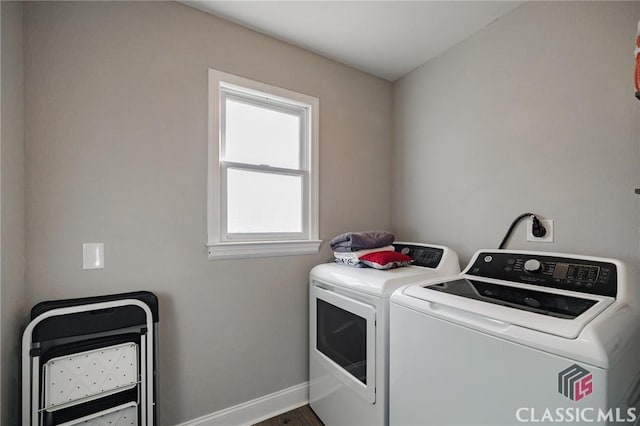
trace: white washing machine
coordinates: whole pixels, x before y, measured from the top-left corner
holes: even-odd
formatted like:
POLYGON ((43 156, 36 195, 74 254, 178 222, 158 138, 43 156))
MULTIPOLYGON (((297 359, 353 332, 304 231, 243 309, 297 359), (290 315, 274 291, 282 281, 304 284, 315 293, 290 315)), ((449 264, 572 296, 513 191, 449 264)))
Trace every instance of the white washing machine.
POLYGON ((548 424, 635 424, 640 416, 640 320, 639 277, 634 269, 617 260, 564 254, 498 250, 485 250, 476 253, 468 266, 460 275, 407 286, 399 289, 390 297, 390 425, 511 425, 531 423, 548 424))
POLYGON ((310 278, 310 406, 326 426, 388 425, 388 379, 389 297, 393 291, 401 286, 431 278, 459 273, 460 268, 457 253, 446 247, 414 243, 394 243, 395 250, 409 255, 415 260, 411 266, 388 270, 349 267, 333 263, 318 265, 311 270, 310 278))

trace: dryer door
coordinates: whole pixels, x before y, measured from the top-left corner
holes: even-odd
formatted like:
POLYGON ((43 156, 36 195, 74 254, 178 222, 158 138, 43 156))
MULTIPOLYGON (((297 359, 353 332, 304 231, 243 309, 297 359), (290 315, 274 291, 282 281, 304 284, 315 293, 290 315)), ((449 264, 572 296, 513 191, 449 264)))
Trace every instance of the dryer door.
POLYGON ((311 319, 313 323, 311 329, 311 337, 312 349, 323 364, 341 381, 352 389, 370 403, 375 403, 375 337, 376 315, 374 306, 353 299, 329 289, 320 288, 314 285, 311 289, 311 319))

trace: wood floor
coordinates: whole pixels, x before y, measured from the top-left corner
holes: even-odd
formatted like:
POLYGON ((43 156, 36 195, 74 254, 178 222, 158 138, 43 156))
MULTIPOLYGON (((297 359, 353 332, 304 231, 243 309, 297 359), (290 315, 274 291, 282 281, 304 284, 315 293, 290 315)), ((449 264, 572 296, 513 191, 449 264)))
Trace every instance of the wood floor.
POLYGON ((255 426, 280 426, 284 425, 293 426, 324 426, 322 422, 317 417, 314 412, 310 409, 309 404, 296 409, 256 424, 255 426))

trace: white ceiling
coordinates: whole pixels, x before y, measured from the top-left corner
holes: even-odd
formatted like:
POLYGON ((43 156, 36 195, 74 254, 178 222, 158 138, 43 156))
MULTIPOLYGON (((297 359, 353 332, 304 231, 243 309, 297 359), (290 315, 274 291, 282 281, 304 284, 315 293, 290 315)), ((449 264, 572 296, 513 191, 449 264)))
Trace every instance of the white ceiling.
POLYGON ((317 53, 387 80, 394 81, 434 57, 478 31, 523 3, 525 1, 213 1, 200 0, 182 2, 188 5, 317 53))

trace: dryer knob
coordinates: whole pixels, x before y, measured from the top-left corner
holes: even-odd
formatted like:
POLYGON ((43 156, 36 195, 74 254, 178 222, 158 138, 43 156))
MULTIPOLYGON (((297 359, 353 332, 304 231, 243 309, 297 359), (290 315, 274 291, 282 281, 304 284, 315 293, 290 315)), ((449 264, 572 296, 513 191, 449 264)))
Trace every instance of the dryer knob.
POLYGON ((538 273, 538 272, 542 271, 543 267, 542 263, 538 260, 536 259, 528 259, 524 264, 524 268, 526 272, 533 273, 538 273))

